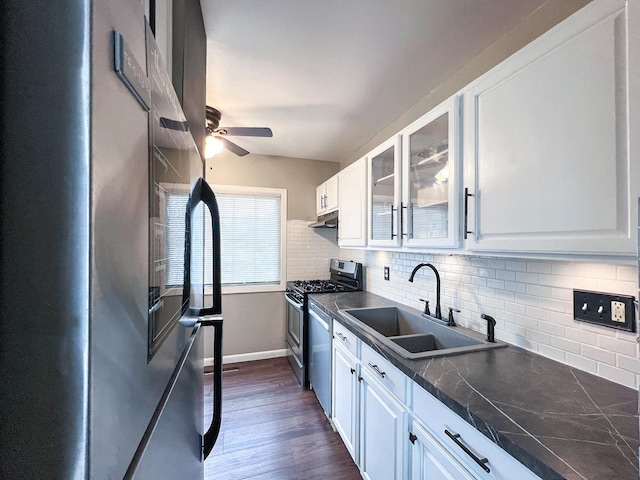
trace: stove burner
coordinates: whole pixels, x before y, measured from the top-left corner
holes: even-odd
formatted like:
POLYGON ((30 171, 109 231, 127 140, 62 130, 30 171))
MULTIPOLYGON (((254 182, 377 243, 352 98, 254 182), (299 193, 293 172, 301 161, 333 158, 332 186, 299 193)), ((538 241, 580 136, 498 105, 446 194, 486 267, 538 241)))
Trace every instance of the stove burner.
POLYGON ((303 292, 315 293, 345 291, 345 286, 337 283, 330 280, 299 280, 293 282, 295 289, 303 292))

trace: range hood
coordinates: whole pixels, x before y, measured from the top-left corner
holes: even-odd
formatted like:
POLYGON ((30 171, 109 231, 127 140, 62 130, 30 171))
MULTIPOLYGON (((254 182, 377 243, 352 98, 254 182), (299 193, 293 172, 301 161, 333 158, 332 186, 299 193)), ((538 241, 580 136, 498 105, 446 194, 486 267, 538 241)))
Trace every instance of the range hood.
POLYGON ((316 222, 309 225, 309 227, 314 228, 337 228, 338 222, 338 210, 333 212, 319 216, 316 222))

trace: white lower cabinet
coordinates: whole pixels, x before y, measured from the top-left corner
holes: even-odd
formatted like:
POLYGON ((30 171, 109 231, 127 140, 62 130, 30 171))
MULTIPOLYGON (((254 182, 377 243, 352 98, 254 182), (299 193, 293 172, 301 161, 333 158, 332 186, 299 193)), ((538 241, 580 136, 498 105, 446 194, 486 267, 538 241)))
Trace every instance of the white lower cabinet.
MULTIPOLYGON (((413 412, 414 418, 422 423, 427 431, 436 442, 470 473, 472 477, 459 477, 462 478, 474 478, 486 480, 541 480, 536 475, 471 425, 448 408, 432 395, 418 385, 414 385, 413 394, 413 412)), ((450 478, 436 476, 435 478, 450 478)))
POLYGON ((364 479, 371 480, 400 480, 406 478, 405 471, 405 451, 408 413, 406 409, 387 392, 367 370, 364 366, 361 371, 360 380, 360 458, 359 466, 364 479))
POLYGON ((334 341, 333 354, 333 373, 332 377, 333 385, 332 393, 333 397, 332 409, 334 426, 340 435, 347 449, 356 463, 358 463, 357 437, 358 389, 359 385, 357 368, 358 360, 346 349, 334 341))
POLYGON ((334 319, 332 352, 333 362, 332 394, 333 398, 333 422, 365 480, 514 480, 540 480, 540 478, 419 385, 409 380, 407 376, 373 349, 363 343, 340 323, 334 319))
POLYGON ((412 426, 410 435, 411 447, 411 464, 412 480, 472 480, 475 478, 457 461, 454 458, 421 424, 414 420, 412 426))

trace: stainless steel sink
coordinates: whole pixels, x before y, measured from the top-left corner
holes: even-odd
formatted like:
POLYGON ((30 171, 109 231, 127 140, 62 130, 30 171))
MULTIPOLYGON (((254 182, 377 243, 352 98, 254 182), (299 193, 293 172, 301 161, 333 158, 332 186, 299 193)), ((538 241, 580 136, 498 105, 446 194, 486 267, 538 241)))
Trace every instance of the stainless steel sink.
POLYGON ((487 342, 481 334, 463 327, 452 327, 442 324, 438 319, 431 317, 426 317, 408 310, 396 307, 371 307, 340 310, 339 313, 356 324, 365 331, 402 356, 409 359, 415 359, 458 354, 508 346, 505 342, 496 341, 495 343, 487 342))

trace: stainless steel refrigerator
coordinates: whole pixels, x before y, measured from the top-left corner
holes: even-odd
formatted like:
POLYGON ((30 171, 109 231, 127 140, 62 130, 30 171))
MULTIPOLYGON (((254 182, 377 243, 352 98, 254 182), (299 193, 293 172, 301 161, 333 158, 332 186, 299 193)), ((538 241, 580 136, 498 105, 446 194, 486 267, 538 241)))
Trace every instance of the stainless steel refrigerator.
POLYGON ((0 5, 0 162, 0 479, 202 479, 204 456, 210 452, 219 429, 222 319, 219 274, 219 234, 215 196, 202 179, 204 167, 144 16, 143 6, 136 0, 33 2, 3 0, 0 5), (203 330, 211 325, 215 330, 215 376, 214 415, 210 425, 203 426, 203 330), (210 249, 210 265, 204 262, 206 247, 210 249), (203 239, 206 231, 212 231, 210 244, 203 239))

